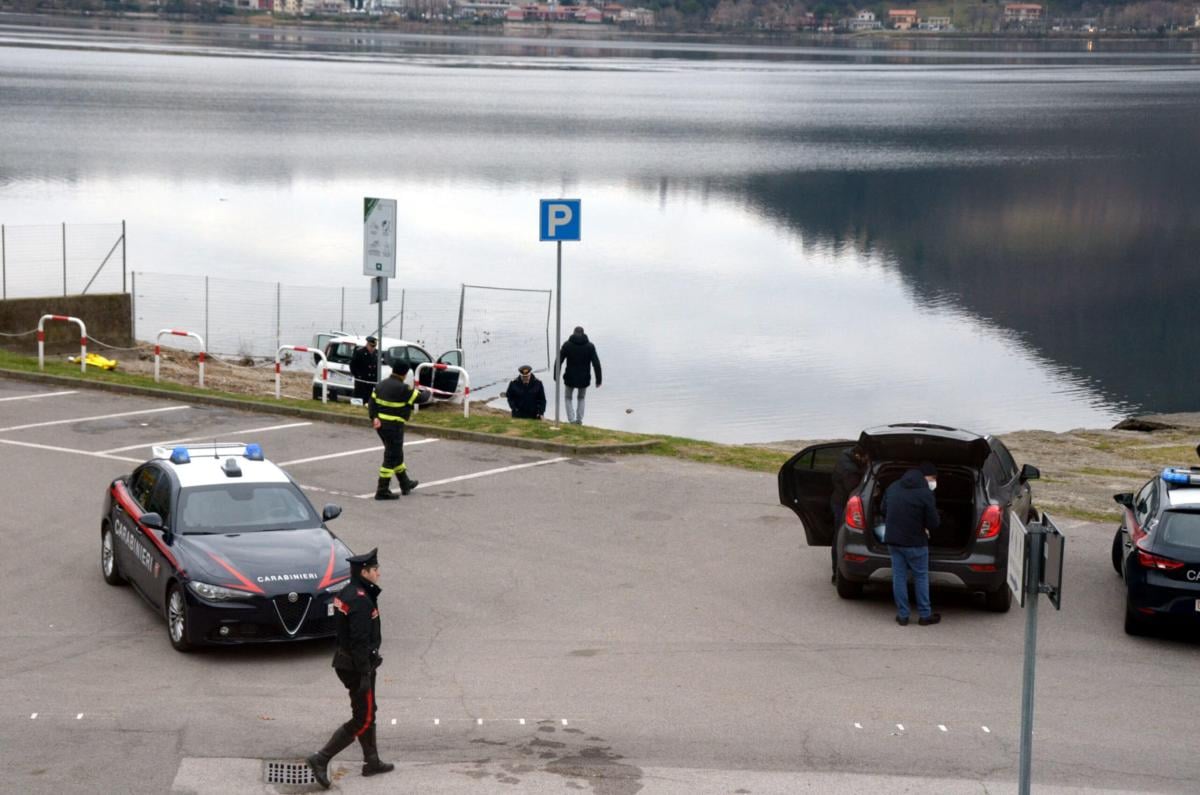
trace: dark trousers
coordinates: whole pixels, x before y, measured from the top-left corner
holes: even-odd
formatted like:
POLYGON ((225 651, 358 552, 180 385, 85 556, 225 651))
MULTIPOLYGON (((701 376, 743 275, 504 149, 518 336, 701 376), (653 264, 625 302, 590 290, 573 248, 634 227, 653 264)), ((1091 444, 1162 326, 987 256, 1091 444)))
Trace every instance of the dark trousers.
POLYGON ((354 381, 354 395, 365 403, 370 399, 371 395, 377 385, 373 382, 361 380, 356 377, 354 381))
POLYGON ((359 739, 374 727, 378 705, 375 701, 375 674, 373 670, 370 676, 370 688, 364 692, 358 691, 361 675, 358 671, 336 668, 336 673, 349 692, 352 710, 352 718, 341 727, 347 734, 359 739))
POLYGON ((379 478, 388 479, 395 475, 399 476, 406 471, 403 451, 404 427, 403 423, 383 421, 377 432, 384 445, 384 451, 383 462, 379 471, 379 478))

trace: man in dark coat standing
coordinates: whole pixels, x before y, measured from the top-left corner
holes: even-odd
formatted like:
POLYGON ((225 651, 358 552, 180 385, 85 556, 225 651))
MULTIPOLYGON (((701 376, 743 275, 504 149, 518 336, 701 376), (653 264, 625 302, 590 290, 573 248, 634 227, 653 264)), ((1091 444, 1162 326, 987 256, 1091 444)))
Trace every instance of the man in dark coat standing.
POLYGON ((576 326, 573 333, 562 347, 555 375, 555 380, 564 366, 563 382, 566 386, 565 401, 568 422, 581 425, 583 420, 585 393, 591 382, 591 370, 594 369, 597 389, 601 387, 602 379, 601 366, 595 346, 589 340, 581 326, 576 326), (572 400, 578 394, 577 404, 573 405, 572 400))
POLYGON ((379 371, 378 364, 377 339, 373 336, 367 336, 365 347, 357 347, 352 355, 349 368, 354 380, 354 395, 366 404, 378 380, 379 371))
POLYGON ((937 473, 933 463, 923 462, 918 468, 910 469, 898 480, 892 483, 885 492, 881 507, 886 522, 885 539, 891 556, 893 579, 893 594, 897 609, 896 621, 902 626, 908 625, 910 612, 908 597, 908 571, 913 573, 920 625, 925 626, 939 623, 940 615, 931 611, 928 570, 929 553, 928 546, 929 530, 938 528, 940 522, 934 496, 937 483, 937 473))
POLYGON ((510 382, 506 390, 506 397, 513 418, 542 419, 546 408, 546 398, 543 383, 534 376, 530 365, 522 365, 518 370, 518 378, 510 382))
POLYGON ((831 496, 831 507, 834 521, 835 535, 831 544, 832 580, 836 584, 837 560, 836 534, 844 519, 845 508, 851 494, 861 481, 868 461, 866 451, 857 444, 843 451, 835 465, 832 475, 833 490, 831 496))
POLYGON ((331 785, 328 770, 330 760, 357 739, 363 751, 362 776, 372 776, 393 771, 394 765, 380 760, 376 743, 376 718, 378 707, 375 698, 376 669, 380 666, 381 626, 378 605, 380 571, 376 548, 367 553, 346 558, 351 565, 351 580, 334 598, 337 646, 332 664, 340 680, 349 692, 352 711, 352 718, 337 729, 323 749, 305 759, 318 783, 327 790, 331 785))

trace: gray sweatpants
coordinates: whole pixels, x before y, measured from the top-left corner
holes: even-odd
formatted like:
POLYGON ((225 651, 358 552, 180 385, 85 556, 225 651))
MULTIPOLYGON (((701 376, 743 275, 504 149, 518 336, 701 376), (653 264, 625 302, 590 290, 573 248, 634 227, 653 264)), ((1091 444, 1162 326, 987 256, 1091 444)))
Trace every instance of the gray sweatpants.
POLYGON ((585 402, 585 398, 587 387, 575 387, 567 386, 565 392, 565 402, 567 418, 569 423, 582 424, 584 414, 585 402), (578 394, 577 402, 574 406, 572 401, 577 392, 578 394))

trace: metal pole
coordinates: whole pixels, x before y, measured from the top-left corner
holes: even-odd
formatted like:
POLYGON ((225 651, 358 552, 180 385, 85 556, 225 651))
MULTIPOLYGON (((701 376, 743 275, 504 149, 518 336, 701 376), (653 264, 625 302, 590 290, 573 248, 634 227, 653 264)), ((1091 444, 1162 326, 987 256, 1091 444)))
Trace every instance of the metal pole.
POLYGON ((556 306, 554 373, 555 391, 555 414, 554 418, 557 425, 560 421, 560 396, 561 364, 559 360, 561 353, 561 304, 562 282, 562 241, 557 241, 557 248, 556 306))
POLYGON ((276 326, 276 346, 277 350, 281 343, 281 283, 277 281, 276 310, 277 308, 276 316, 277 323, 276 326))
POLYGON ((132 340, 135 346, 137 345, 136 316, 136 273, 130 273, 131 281, 130 299, 131 315, 131 332, 132 340))
POLYGON ((62 246, 63 268, 63 293, 65 297, 67 294, 67 263, 66 240, 66 225, 64 221, 62 224, 62 246))
POLYGON ((375 277, 377 283, 376 288, 377 289, 376 296, 379 299, 377 303, 378 313, 377 317, 378 321, 377 340, 377 384, 382 375, 383 357, 384 344, 383 346, 383 302, 382 298, 384 286, 384 276, 375 277))
POLYGON ((204 324, 205 332, 204 337, 206 341, 211 339, 209 331, 209 276, 204 276, 204 324))
POLYGON ((126 254, 126 223, 123 219, 121 223, 122 229, 121 237, 122 253, 122 291, 126 293, 126 275, 127 271, 126 254))
POLYGON ((0 225, 0 291, 0 299, 6 300, 6 256, 5 229, 4 225, 0 225))
POLYGON ((1030 795, 1030 782, 1032 747, 1033 719, 1038 607, 1040 596, 1041 570, 1044 528, 1040 523, 1034 522, 1029 527, 1028 573, 1027 598, 1029 603, 1026 617, 1025 644, 1022 697, 1022 718, 1020 752, 1019 795, 1030 795))
POLYGON ((340 322, 338 328, 340 331, 345 329, 345 286, 341 290, 341 301, 340 322))
POLYGON ((400 324, 399 335, 400 339, 404 339, 404 318, 406 298, 406 289, 402 289, 401 296, 400 324))
POLYGON ((458 316, 458 320, 456 338, 456 343, 455 347, 462 350, 462 337, 464 317, 465 293, 466 284, 463 283, 460 290, 460 304, 458 316))

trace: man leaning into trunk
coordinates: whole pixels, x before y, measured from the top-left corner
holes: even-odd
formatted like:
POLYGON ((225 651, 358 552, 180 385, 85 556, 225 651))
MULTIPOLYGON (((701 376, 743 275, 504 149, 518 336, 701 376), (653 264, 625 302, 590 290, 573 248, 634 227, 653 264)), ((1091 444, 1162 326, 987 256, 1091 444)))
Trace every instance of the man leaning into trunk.
POLYGON ((885 536, 892 562, 893 594, 897 609, 896 622, 902 626, 909 624, 908 573, 912 572, 915 587, 919 626, 937 624, 940 620, 940 614, 932 612, 929 591, 928 565, 929 561, 929 530, 938 529, 940 521, 933 492, 937 485, 937 471, 932 463, 922 462, 919 467, 907 470, 901 478, 890 485, 885 492, 881 506, 886 524, 885 536))

